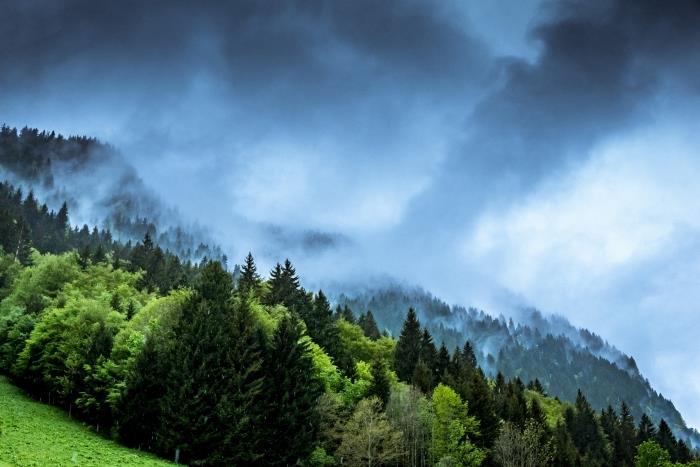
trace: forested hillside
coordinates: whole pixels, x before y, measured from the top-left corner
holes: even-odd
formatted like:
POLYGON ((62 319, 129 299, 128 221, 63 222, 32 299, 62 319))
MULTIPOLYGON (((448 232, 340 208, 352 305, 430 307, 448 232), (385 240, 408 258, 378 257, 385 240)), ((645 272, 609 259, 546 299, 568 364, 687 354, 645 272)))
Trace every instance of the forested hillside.
POLYGON ((499 372, 510 378, 519 377, 525 381, 538 378, 548 393, 567 401, 574 401, 579 388, 583 391, 594 408, 600 411, 609 405, 618 406, 623 400, 629 404, 631 412, 636 419, 646 413, 656 424, 663 418, 670 424, 674 432, 696 446, 700 446, 700 436, 697 431, 688 428, 673 403, 656 392, 639 372, 633 358, 624 354, 588 330, 575 328, 560 317, 544 317, 538 310, 523 310, 519 323, 502 317, 496 318, 479 310, 449 305, 421 290, 394 285, 349 296, 342 293, 335 299, 343 306, 347 306, 358 315, 371 311, 379 327, 397 336, 401 326, 403 310, 412 306, 438 342, 445 342, 448 348, 458 347, 465 338, 473 344, 477 360, 487 374, 493 378, 499 372))
POLYGON ((16 186, 42 195, 42 200, 57 211, 64 202, 75 212, 80 211, 84 222, 94 221, 101 228, 109 229, 114 237, 125 241, 142 239, 147 232, 160 246, 171 250, 184 260, 198 261, 204 258, 226 260, 220 248, 214 244, 204 230, 191 225, 184 225, 176 211, 164 205, 145 185, 131 166, 127 164, 116 149, 95 139, 82 136, 65 137, 59 134, 26 127, 20 130, 3 125, 0 129, 0 181, 10 181, 16 186))
MULTIPOLYGON (((633 361, 591 334, 533 314, 519 325, 472 310, 449 307, 428 295, 395 289, 351 298, 341 296, 335 309, 323 291, 307 292, 290 260, 261 275, 249 253, 234 278, 223 262, 208 257, 194 262, 161 244, 148 228, 139 242, 122 241, 105 226, 72 225, 69 204, 60 201, 53 209, 34 193, 0 183, 0 370, 37 400, 60 407, 102 435, 171 460, 192 465, 460 465, 595 466, 668 465, 693 462, 690 435, 671 403, 656 395, 638 373, 633 361)), ((52 157, 79 165, 91 157, 80 152, 95 141, 83 138, 67 139, 26 130, 19 133, 3 127, 3 147, 22 146, 18 153, 5 150, 0 161, 5 169, 50 184, 46 148, 57 144, 62 155, 52 157), (44 143, 29 144, 36 137, 44 143)), ((14 427, 2 424, 3 433, 14 427)))

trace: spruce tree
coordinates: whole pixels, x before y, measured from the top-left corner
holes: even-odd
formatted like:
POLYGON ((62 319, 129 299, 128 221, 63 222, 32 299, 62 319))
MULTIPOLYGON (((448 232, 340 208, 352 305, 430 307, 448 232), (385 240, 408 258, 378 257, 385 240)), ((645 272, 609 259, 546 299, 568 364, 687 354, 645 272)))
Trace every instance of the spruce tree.
POLYGON ((403 324, 400 336, 396 345, 394 357, 394 368, 399 379, 407 382, 412 381, 414 371, 421 353, 421 330, 420 323, 413 308, 409 308, 406 318, 403 324))
POLYGON ((357 324, 362 328, 364 335, 372 340, 376 340, 380 338, 381 334, 371 310, 368 310, 367 313, 360 315, 359 319, 357 324))
POLYGON ((268 305, 274 305, 282 303, 284 291, 282 271, 282 267, 279 262, 278 262, 270 273, 270 278, 268 282, 269 286, 269 290, 267 295, 264 299, 264 303, 268 305))
POLYGON ((250 293, 257 294, 261 284, 261 279, 258 273, 252 254, 249 252, 245 259, 244 265, 241 269, 240 275, 237 286, 237 290, 240 295, 245 296, 250 293))
POLYGON ((633 466, 636 444, 636 434, 635 429, 634 420, 629 407, 624 401, 621 404, 619 422, 619 454, 618 458, 621 465, 633 466))
POLYGON ((436 347, 430 334, 427 328, 424 328, 421 337, 421 348, 420 357, 431 372, 431 380, 433 385, 436 384, 440 376, 437 364, 437 360, 438 356, 436 347))
POLYGON ((413 374, 411 380, 412 384, 418 388, 425 394, 429 394, 434 386, 433 373, 427 364, 420 357, 416 365, 415 365, 413 374))
POLYGON ((450 362, 450 356, 448 351, 443 341, 438 351, 436 365, 436 369, 438 376, 438 382, 442 382, 442 380, 445 375, 445 373, 448 369, 450 362))
POLYGON ((666 421, 662 418, 658 425, 658 429, 656 435, 656 441, 661 447, 669 452, 672 461, 676 463, 677 457, 677 442, 675 437, 670 427, 666 421))
POLYGON ((371 369, 372 381, 370 388, 367 395, 370 396, 377 396, 381 402, 383 408, 385 408, 390 396, 391 386, 386 373, 386 369, 384 363, 380 358, 376 358, 372 363, 371 369))
POLYGON ((313 449, 319 425, 319 417, 316 407, 317 400, 323 391, 321 382, 316 378, 313 363, 309 351, 308 344, 301 340, 302 335, 302 327, 295 315, 291 314, 282 319, 275 331, 265 361, 267 380, 266 386, 265 419, 266 433, 265 464, 270 465, 294 465, 305 460, 313 449))
POLYGON ((646 441, 653 440, 656 438, 656 429, 650 417, 645 413, 641 417, 637 430, 636 439, 636 444, 638 445, 646 441))
POLYGON ((257 411, 260 405, 263 380, 261 346, 251 313, 244 300, 232 305, 232 279, 217 261, 204 265, 195 293, 183 308, 180 320, 175 329, 175 344, 170 354, 170 371, 166 380, 166 390, 161 402, 163 410, 162 426, 158 433, 161 440, 171 451, 167 457, 172 457, 179 450, 181 462, 196 464, 223 465, 247 464, 256 461, 262 454, 257 411))

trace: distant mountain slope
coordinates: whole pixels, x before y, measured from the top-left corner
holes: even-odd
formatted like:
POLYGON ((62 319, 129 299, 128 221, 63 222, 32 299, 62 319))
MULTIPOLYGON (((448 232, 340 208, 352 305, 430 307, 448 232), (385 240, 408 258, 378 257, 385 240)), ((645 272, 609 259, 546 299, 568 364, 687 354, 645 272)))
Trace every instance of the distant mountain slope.
POLYGON ((356 315, 371 309, 379 326, 394 335, 399 333, 408 308, 415 308, 422 324, 428 328, 438 344, 443 340, 450 350, 462 345, 465 340, 471 341, 475 348, 480 365, 493 377, 499 371, 507 377, 519 376, 524 382, 538 377, 548 393, 566 401, 573 401, 579 388, 584 392, 594 408, 601 410, 610 404, 616 408, 622 400, 630 405, 637 421, 642 413, 647 413, 657 423, 662 417, 671 425, 677 436, 686 439, 694 446, 700 446, 700 433, 687 427, 681 415, 671 402, 655 391, 639 371, 634 360, 586 329, 577 329, 562 317, 546 317, 534 309, 522 310, 522 316, 515 322, 502 317, 495 318, 480 310, 449 305, 421 289, 393 285, 356 293, 338 292, 334 297, 337 304, 349 306, 356 315))
POLYGON ((0 129, 0 179, 9 181, 27 190, 32 190, 57 211, 65 200, 76 222, 100 225, 109 230, 120 240, 142 240, 147 231, 163 247, 177 254, 181 259, 197 261, 204 257, 220 259, 224 254, 203 229, 190 225, 185 225, 175 210, 164 205, 158 197, 150 191, 142 180, 114 147, 92 138, 81 136, 67 137, 31 128, 18 129, 2 125, 0 129))

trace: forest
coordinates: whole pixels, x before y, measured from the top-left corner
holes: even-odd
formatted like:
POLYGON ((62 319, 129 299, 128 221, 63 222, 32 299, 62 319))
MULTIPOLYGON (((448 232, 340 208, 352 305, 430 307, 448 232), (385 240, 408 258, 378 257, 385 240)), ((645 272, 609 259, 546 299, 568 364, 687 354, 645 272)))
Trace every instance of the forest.
POLYGON ((263 276, 249 253, 234 277, 220 261, 205 259, 195 264, 159 247, 148 234, 136 244, 117 242, 107 229, 72 226, 66 204, 55 213, 33 195, 3 182, 0 193, 0 370, 36 399, 60 407, 106 437, 187 465, 270 465, 609 466, 700 465, 685 439, 676 438, 665 419, 656 424, 645 414, 635 418, 626 402, 596 412, 580 389, 571 404, 549 395, 540 381, 487 375, 479 364, 470 340, 452 349, 434 339, 412 308, 406 309, 398 335, 381 332, 371 311, 338 304, 335 308, 323 292, 306 291, 289 259, 263 276))

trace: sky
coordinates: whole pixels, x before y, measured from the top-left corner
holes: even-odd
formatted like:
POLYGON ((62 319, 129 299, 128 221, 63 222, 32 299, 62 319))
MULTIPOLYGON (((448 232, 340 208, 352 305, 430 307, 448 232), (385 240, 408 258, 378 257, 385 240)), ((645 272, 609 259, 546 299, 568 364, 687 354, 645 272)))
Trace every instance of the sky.
POLYGON ((0 120, 8 124, 96 136, 114 145, 152 191, 189 220, 207 226, 234 259, 252 250, 264 268, 289 255, 308 283, 365 279, 386 275, 418 284, 450 302, 478 306, 496 315, 517 304, 563 315, 576 325, 587 327, 632 356, 657 390, 672 399, 691 426, 700 427, 700 319, 700 153, 700 4, 696 1, 646 1, 436 0, 237 2, 38 0, 3 1, 0 19, 0 120))

